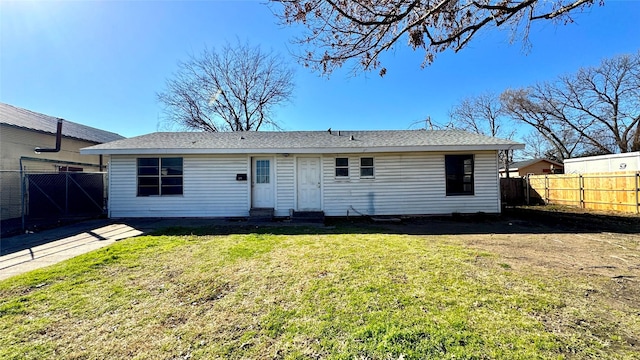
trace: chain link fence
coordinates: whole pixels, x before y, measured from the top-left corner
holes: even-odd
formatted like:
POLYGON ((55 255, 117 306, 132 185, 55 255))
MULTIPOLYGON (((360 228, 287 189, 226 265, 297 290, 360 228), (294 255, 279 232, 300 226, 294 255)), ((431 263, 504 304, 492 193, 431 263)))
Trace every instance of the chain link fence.
POLYGON ((57 171, 28 170, 0 171, 0 199, 2 222, 1 227, 3 237, 26 231, 80 219, 96 217, 106 214, 107 196, 107 174, 103 172, 91 172, 69 171, 74 169, 65 167, 57 171))

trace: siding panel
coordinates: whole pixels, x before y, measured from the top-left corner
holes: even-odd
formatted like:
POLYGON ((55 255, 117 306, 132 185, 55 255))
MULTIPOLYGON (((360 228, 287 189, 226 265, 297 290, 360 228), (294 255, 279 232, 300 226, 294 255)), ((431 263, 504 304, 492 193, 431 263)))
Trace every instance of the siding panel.
POLYGON ((276 157, 276 177, 277 191, 275 216, 289 216, 289 210, 295 208, 295 163, 293 155, 288 157, 276 157))
POLYGON ((496 213, 500 212, 496 153, 492 151, 475 153, 475 194, 471 196, 446 196, 444 164, 444 153, 376 154, 366 155, 374 157, 375 179, 359 179, 359 164, 360 154, 338 154, 334 156, 327 155, 323 158, 324 164, 323 180, 324 188, 324 211, 329 216, 337 216, 356 215, 353 210, 369 215, 407 215, 465 213, 485 212, 496 213), (336 179, 334 175, 334 157, 349 157, 349 179, 336 179))
POLYGON ((204 217, 248 216, 249 205, 248 186, 246 181, 235 181, 236 173, 246 173, 248 158, 244 155, 236 156, 184 156, 183 173, 183 196, 136 197, 136 156, 113 156, 111 160, 110 187, 110 217, 204 217))

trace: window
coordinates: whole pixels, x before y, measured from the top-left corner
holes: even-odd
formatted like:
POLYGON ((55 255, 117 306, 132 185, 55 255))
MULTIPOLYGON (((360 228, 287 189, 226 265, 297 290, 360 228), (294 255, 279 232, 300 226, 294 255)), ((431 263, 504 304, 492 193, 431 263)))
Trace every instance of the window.
POLYGON ((474 195, 474 162, 473 155, 445 155, 446 185, 446 195, 474 195))
POLYGON ((270 160, 256 160, 256 183, 261 184, 266 184, 270 183, 270 160))
POLYGON ((179 195, 183 194, 183 158, 137 158, 137 165, 138 189, 138 196, 152 196, 179 195))
POLYGON ((360 177, 363 178, 373 178, 374 176, 374 159, 371 157, 368 157, 364 158, 360 158, 360 177))
POLYGON ((335 176, 338 177, 348 177, 349 173, 348 158, 336 158, 335 161, 335 176))

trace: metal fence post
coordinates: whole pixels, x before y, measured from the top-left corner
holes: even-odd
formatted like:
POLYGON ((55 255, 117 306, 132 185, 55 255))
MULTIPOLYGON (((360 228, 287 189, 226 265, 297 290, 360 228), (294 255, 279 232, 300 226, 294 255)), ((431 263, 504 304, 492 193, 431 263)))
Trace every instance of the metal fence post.
MULTIPOLYGON (((103 213, 107 215, 108 215, 109 203, 108 194, 109 196, 109 178, 108 173, 109 172, 105 172, 102 177, 103 181, 103 213)), ((108 167, 107 166, 107 171, 108 171, 108 167)))
POLYGON ((64 214, 67 215, 68 215, 69 211, 69 189, 68 185, 69 179, 69 173, 67 172, 65 172, 65 203, 64 214))
POLYGON ((20 158, 20 171, 21 203, 21 230, 24 234, 26 228, 25 223, 25 209, 26 187, 26 175, 24 174, 22 162, 22 158, 20 158))

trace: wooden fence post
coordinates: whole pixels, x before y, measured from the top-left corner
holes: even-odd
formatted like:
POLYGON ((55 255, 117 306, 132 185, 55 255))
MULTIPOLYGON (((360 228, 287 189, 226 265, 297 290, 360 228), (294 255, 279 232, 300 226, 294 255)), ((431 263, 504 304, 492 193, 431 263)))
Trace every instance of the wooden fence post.
POLYGON ((525 187, 526 185, 525 194, 525 200, 527 205, 530 205, 530 193, 531 189, 530 182, 530 176, 528 173, 526 176, 526 180, 525 187))
POLYGON ((636 173, 635 180, 636 190, 635 188, 636 206, 636 213, 639 214, 640 214, 640 194, 639 196, 640 190, 640 171, 639 171, 637 172, 636 173))
POLYGON ((548 175, 545 175, 545 204, 548 204, 549 202, 549 180, 548 175))
POLYGON ((584 209, 585 208, 584 199, 584 179, 582 175, 583 174, 579 174, 578 182, 579 200, 580 204, 580 208, 584 209))

